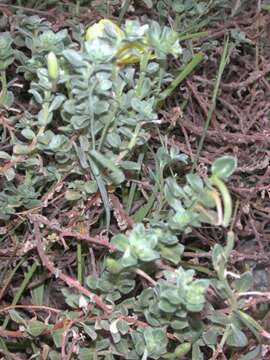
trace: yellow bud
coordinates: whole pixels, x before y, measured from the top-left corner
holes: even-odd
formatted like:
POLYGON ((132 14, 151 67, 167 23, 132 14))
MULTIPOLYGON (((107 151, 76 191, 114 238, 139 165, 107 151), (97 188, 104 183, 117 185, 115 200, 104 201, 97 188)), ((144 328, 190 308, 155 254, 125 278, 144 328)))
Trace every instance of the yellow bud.
POLYGON ((50 80, 55 81, 57 81, 59 77, 59 70, 58 61, 56 55, 52 52, 51 51, 48 55, 47 60, 48 73, 50 80))

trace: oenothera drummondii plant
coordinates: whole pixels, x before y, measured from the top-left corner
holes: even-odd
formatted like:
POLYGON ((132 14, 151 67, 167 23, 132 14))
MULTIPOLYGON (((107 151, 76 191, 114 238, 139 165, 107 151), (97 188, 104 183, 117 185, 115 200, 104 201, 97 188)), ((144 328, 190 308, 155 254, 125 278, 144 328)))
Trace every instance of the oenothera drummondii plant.
MULTIPOLYGON (((138 163, 133 158, 133 149, 146 143, 150 136, 150 128, 157 125, 158 121, 155 105, 163 87, 173 79, 167 71, 165 59, 170 55, 178 57, 182 54, 177 33, 167 27, 161 28, 155 21, 142 25, 137 21, 127 21, 121 30, 110 20, 103 20, 96 24, 81 35, 80 45, 72 42, 64 30, 57 33, 47 30, 37 36, 31 35, 28 30, 25 36, 26 43, 32 52, 33 58, 26 60, 20 70, 28 74, 35 69, 35 61, 40 65, 33 77, 30 90, 34 107, 39 109, 36 115, 25 114, 19 125, 21 135, 15 140, 14 155, 27 155, 27 159, 38 164, 39 154, 46 154, 48 161, 45 180, 52 181, 53 176, 58 177, 61 172, 72 173, 78 178, 69 183, 66 195, 67 200, 74 201, 83 198, 96 191, 96 184, 100 190, 107 213, 107 226, 109 222, 108 200, 106 193, 106 184, 117 186, 125 180, 124 170, 139 171, 138 163), (92 179, 84 182, 86 173, 92 179)), ((21 29, 20 36, 25 33, 21 29)))
MULTIPOLYGON (((7 220, 18 210, 47 206, 39 200, 49 186, 57 184, 64 178, 66 209, 77 205, 99 191, 106 211, 107 231, 110 224, 110 207, 108 190, 124 187, 127 172, 139 172, 141 166, 136 156, 150 138, 152 129, 158 126, 157 106, 172 89, 171 85, 175 80, 167 69, 167 56, 181 57, 181 50, 177 33, 152 21, 142 25, 137 21, 128 21, 120 28, 109 20, 103 20, 84 31, 80 26, 74 30, 75 43, 65 30, 54 33, 47 24, 34 17, 27 20, 18 30, 17 42, 22 42, 33 55, 29 58, 16 54, 23 64, 18 70, 32 80, 29 92, 32 97, 29 112, 25 112, 16 125, 16 131, 12 133, 13 155, 1 151, 1 157, 13 162, 15 168, 9 168, 3 190, 0 194, 0 218, 7 220), (16 171, 20 174, 21 183, 16 179, 16 171)), ((148 222, 142 223, 142 215, 151 209, 151 196, 146 205, 149 209, 136 216, 139 221, 127 233, 117 234, 110 240, 114 251, 102 258, 99 274, 92 274, 80 280, 109 306, 112 312, 105 314, 88 298, 64 288, 63 293, 70 308, 82 308, 85 313, 74 321, 77 311, 63 313, 60 320, 74 325, 75 332, 90 339, 87 346, 78 346, 79 358, 132 359, 181 358, 191 350, 193 359, 201 359, 206 348, 214 351, 215 346, 246 346, 247 340, 242 331, 243 323, 255 332, 259 330, 240 309, 241 303, 227 281, 226 265, 232 245, 231 233, 227 247, 215 246, 213 253, 213 266, 218 277, 208 280, 195 272, 214 276, 210 269, 182 262, 184 246, 179 243, 179 235, 205 223, 228 227, 231 220, 232 206, 230 195, 224 182, 237 166, 233 157, 224 157, 213 163, 210 176, 203 179, 194 174, 186 175, 186 185, 180 185, 171 164, 188 160, 173 148, 169 149, 162 145, 155 155, 156 170, 150 174, 156 183, 154 196, 161 192, 160 205, 148 222), (223 300, 229 299, 229 308, 224 316, 218 315, 205 296, 211 285, 223 300), (136 287, 138 276, 151 285, 144 288, 136 287), (91 315, 86 312, 87 305, 91 306, 91 315)), ((44 332, 52 335, 56 351, 49 352, 52 359, 58 359, 64 330, 33 319, 24 319, 11 312, 12 320, 23 324, 29 337, 34 339, 44 332)), ((249 274, 245 275, 235 286, 236 291, 245 290, 251 284, 249 274)))

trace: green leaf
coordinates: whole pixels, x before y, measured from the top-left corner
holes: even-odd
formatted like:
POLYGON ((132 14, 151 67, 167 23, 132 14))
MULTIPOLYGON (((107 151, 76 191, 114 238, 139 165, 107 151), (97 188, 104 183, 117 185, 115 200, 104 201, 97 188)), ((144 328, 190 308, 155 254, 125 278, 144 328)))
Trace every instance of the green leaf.
POLYGON ((68 61, 69 62, 75 67, 80 67, 84 66, 83 58, 82 57, 79 52, 76 51, 71 49, 65 49, 67 50, 63 50, 62 54, 68 61))
POLYGON ((252 272, 248 271, 248 272, 243 273, 240 278, 235 280, 235 286, 237 291, 240 292, 245 292, 249 290, 253 287, 254 283, 254 280, 252 272))
POLYGON ((161 251, 161 257, 170 261, 174 264, 176 265, 179 264, 180 260, 181 260, 181 256, 184 250, 184 246, 182 244, 178 244, 174 246, 171 246, 163 247, 161 251))
POLYGON ((31 290, 31 294, 32 300, 31 298, 32 304, 33 304, 42 306, 44 303, 44 293, 45 287, 44 283, 35 287, 31 290))
POLYGON ((149 9, 153 7, 153 3, 152 0, 143 0, 144 3, 149 9))
POLYGON ((232 174, 235 170, 237 166, 237 161, 235 157, 229 156, 224 156, 220 158, 216 160, 215 160, 211 167, 211 169, 212 175, 225 180, 230 176, 232 175, 232 174))
POLYGON ((125 176, 118 166, 114 164, 116 163, 102 154, 95 150, 90 150, 90 154, 92 158, 95 162, 101 173, 103 169, 110 172, 108 175, 113 184, 118 184, 122 183, 125 179, 125 176))
POLYGON ((96 346, 96 350, 99 351, 107 349, 110 345, 111 343, 109 339, 108 338, 104 338, 104 339, 97 341, 96 346))
POLYGON ((219 335, 219 332, 216 327, 212 327, 207 330, 207 331, 203 333, 203 338, 204 342, 208 345, 216 345, 217 343, 217 339, 219 335))
POLYGON ((188 354, 191 349, 191 344, 189 343, 183 343, 179 345, 175 348, 174 354, 178 357, 176 358, 181 358, 187 354, 188 354))
POLYGON ((182 330, 188 327, 189 327, 189 325, 188 321, 184 320, 173 320, 170 324, 173 329, 176 330, 182 330))
POLYGON ((226 344, 229 346, 234 347, 244 347, 248 344, 248 340, 246 336, 243 331, 240 330, 236 325, 232 323, 230 326, 229 332, 226 340, 226 344))
POLYGON ((254 349, 249 351, 247 354, 240 356, 239 360, 254 360, 259 359, 258 357, 261 353, 261 346, 259 345, 254 349))
POLYGON ((34 99, 40 106, 43 102, 43 98, 38 91, 32 88, 32 90, 31 88, 28 92, 32 94, 34 98, 34 99))
POLYGON ((200 351, 200 347, 198 343, 199 342, 197 342, 193 344, 192 349, 192 360, 204 360, 204 356, 201 350, 200 351))
POLYGON ((47 330, 48 326, 43 322, 33 319, 31 320, 30 320, 26 329, 26 330, 30 335, 34 337, 38 337, 40 335, 46 330, 47 330))
POLYGON ((0 151, 0 159, 9 160, 11 159, 11 157, 8 153, 4 151, 0 151))
POLYGON ((159 252, 146 247, 140 254, 138 253, 136 254, 139 258, 142 261, 146 262, 150 262, 160 258, 160 256, 159 252))
POLYGON ((11 167, 4 171, 4 174, 7 180, 7 181, 11 181, 15 178, 16 174, 14 168, 11 167))
POLYGON ((67 190, 65 194, 65 196, 66 200, 71 201, 75 201, 81 199, 82 197, 81 193, 77 191, 71 190, 67 190))
POLYGON ((51 113, 47 111, 44 109, 43 109, 39 111, 38 116, 38 125, 44 127, 51 123, 51 122, 53 118, 53 113, 51 113))
POLYGON ((35 138, 35 133, 29 128, 25 128, 27 129, 23 129, 21 133, 27 140, 31 140, 35 138))
POLYGON ((198 312, 202 310, 204 306, 205 302, 205 293, 209 285, 209 281, 206 279, 200 279, 192 282, 187 291, 185 297, 186 302, 185 304, 188 310, 189 311, 194 312, 198 312))
POLYGON ((96 353, 95 349, 91 348, 80 347, 79 352, 79 360, 94 360, 96 357, 96 353))
POLYGON ((54 343, 57 348, 61 348, 63 333, 64 335, 64 328, 59 328, 61 329, 57 329, 52 331, 52 335, 54 343))
POLYGON ((203 191, 204 188, 202 179, 196 174, 191 173, 187 175, 186 176, 187 181, 193 190, 199 192, 203 191))
POLYGON ((55 96, 52 102, 49 107, 49 112, 52 112, 60 108, 60 107, 66 98, 63 94, 55 96))
POLYGON ((14 154, 21 155, 25 155, 30 153, 31 152, 31 148, 26 145, 18 144, 16 144, 13 149, 14 154))
POLYGON ((85 44, 85 48, 88 54, 88 56, 91 61, 95 63, 105 63, 111 61, 116 54, 116 48, 110 45, 108 41, 100 39, 92 39, 94 40, 86 41, 85 44))
POLYGON ((142 166, 138 163, 131 161, 121 161, 120 164, 121 168, 125 170, 132 171, 140 171, 141 167, 142 166))
POLYGON ((218 314, 209 315, 208 318, 210 320, 215 324, 224 325, 228 325, 230 322, 230 320, 228 316, 223 314, 220 314, 216 313, 218 314))
POLYGON ((226 263, 226 261, 223 247, 221 245, 217 244, 216 243, 212 251, 212 260, 214 268, 217 272, 220 271, 224 270, 224 267, 226 263))
POLYGON ((128 323, 125 321, 121 319, 117 322, 117 327, 119 331, 122 335, 124 335, 128 333, 130 328, 128 323))
POLYGON ((153 355, 161 355, 165 353, 168 342, 168 341, 165 330, 161 328, 155 328, 149 327, 145 329, 143 333, 147 351, 150 356, 153 355))
POLYGON ((113 245, 120 251, 124 252, 127 248, 129 243, 128 240, 127 236, 126 236, 123 234, 118 234, 114 236, 113 237, 111 241, 112 245, 113 245))
POLYGON ((124 267, 132 267, 136 265, 137 265, 138 260, 136 256, 132 253, 130 247, 128 247, 125 252, 122 258, 121 259, 121 265, 124 267))
POLYGON ((118 353, 120 353, 126 357, 126 356, 129 352, 129 344, 127 340, 128 339, 122 338, 121 339, 118 343, 115 343, 115 349, 116 349, 118 353))
POLYGON ((53 350, 49 352, 49 359, 52 360, 61 360, 61 356, 60 353, 57 352, 53 350))
POLYGON ((95 330, 94 331, 94 326, 86 325, 88 324, 83 323, 82 325, 85 332, 90 338, 93 341, 95 341, 97 337, 97 334, 95 330))
POLYGON ((9 310, 9 314, 11 318, 15 323, 24 325, 25 327, 26 325, 26 321, 17 311, 13 310, 9 310))
POLYGON ((111 274, 116 274, 120 273, 123 269, 123 267, 121 265, 120 261, 114 259, 109 257, 107 257, 105 263, 105 265, 109 272, 113 273, 111 274))
POLYGON ((166 299, 161 299, 158 304, 159 309, 167 313, 174 313, 176 311, 177 307, 177 306, 172 304, 166 299))
POLYGON ((115 133, 109 133, 106 138, 107 143, 114 148, 118 148, 121 144, 121 138, 119 134, 115 133))
POLYGON ((61 291, 63 295, 65 298, 66 303, 71 307, 73 308, 77 308, 79 305, 79 295, 73 292, 71 289, 67 288, 62 288, 61 291))

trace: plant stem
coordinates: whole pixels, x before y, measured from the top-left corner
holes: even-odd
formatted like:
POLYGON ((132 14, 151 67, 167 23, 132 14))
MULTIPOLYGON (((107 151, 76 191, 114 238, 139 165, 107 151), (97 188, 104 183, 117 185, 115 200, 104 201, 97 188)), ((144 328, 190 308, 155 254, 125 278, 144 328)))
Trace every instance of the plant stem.
POLYGON ((189 34, 182 35, 180 34, 179 40, 182 41, 193 39, 204 37, 206 37, 210 34, 209 33, 208 31, 203 31, 201 32, 200 32, 189 34))
POLYGON ((83 284, 83 267, 82 250, 82 245, 81 241, 77 241, 77 279, 80 284, 83 284))
POLYGON ((122 7, 121 5, 121 9, 118 19, 118 24, 120 25, 125 15, 128 10, 131 0, 124 0, 122 7))
POLYGON ((145 79, 146 69, 151 56, 151 52, 149 51, 147 51, 141 56, 140 61, 140 72, 138 81, 136 85, 135 92, 135 96, 139 98, 140 99, 142 94, 142 90, 144 79, 145 79))

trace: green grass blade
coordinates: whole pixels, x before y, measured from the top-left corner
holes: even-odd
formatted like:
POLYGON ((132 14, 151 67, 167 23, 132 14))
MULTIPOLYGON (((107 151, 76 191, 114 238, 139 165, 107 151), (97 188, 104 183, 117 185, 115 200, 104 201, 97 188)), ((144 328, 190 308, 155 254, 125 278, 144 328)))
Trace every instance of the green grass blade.
POLYGON ((202 136, 199 143, 197 152, 193 163, 192 170, 193 172, 196 167, 204 142, 212 117, 216 107, 216 102, 222 76, 226 65, 229 59, 230 54, 229 45, 229 38, 227 37, 224 47, 216 80, 214 89, 212 97, 211 104, 209 109, 202 136))
POLYGON ((200 53, 197 53, 193 58, 176 77, 171 83, 163 92, 161 95, 161 97, 157 102, 156 106, 159 107, 161 106, 167 97, 171 95, 171 94, 175 89, 178 86, 183 82, 198 65, 199 64, 203 61, 204 57, 204 55, 200 53))

